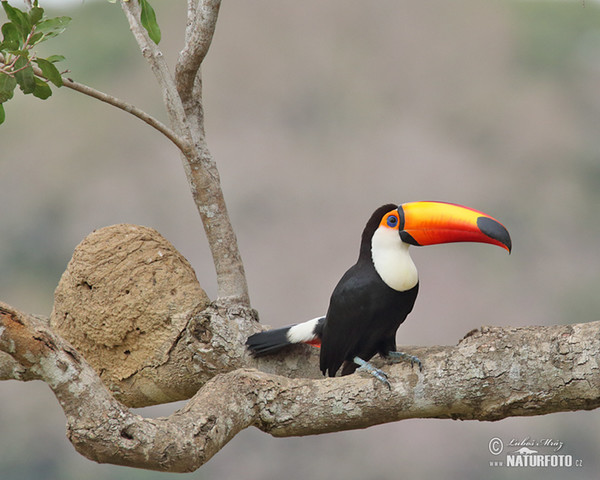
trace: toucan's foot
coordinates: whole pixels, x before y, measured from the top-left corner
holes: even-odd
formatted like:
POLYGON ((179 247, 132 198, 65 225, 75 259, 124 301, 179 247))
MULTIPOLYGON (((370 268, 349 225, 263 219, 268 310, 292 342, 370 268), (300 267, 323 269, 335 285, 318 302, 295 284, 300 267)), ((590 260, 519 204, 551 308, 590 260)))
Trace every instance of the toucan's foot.
POLYGON ((359 357, 354 357, 353 362, 359 366, 358 370, 366 371, 374 377, 385 385, 386 385, 389 390, 391 390, 391 385, 385 372, 377 368, 370 363, 364 360, 359 357))
POLYGON ((393 360, 398 361, 402 360, 403 361, 410 361, 411 367, 414 367, 414 364, 417 364, 421 373, 423 369, 421 360, 416 356, 408 354, 404 352, 390 351, 387 357, 393 360))

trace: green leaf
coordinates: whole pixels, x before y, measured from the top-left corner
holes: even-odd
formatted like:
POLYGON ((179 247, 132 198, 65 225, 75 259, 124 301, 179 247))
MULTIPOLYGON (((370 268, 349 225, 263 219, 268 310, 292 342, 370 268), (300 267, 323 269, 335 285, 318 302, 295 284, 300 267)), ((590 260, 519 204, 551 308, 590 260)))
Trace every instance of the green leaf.
POLYGON ((17 50, 21 47, 22 43, 22 38, 16 26, 12 23, 6 23, 2 25, 1 30, 3 35, 2 50, 17 50))
POLYGON ((2 124, 5 120, 5 111, 3 106, 0 102, 0 124, 2 124))
POLYGON ((48 57, 47 58, 46 60, 52 63, 54 63, 65 60, 65 57, 62 55, 52 55, 48 57))
POLYGON ((28 15, 24 12, 16 8, 9 5, 7 1, 2 1, 2 5, 8 18, 10 22, 12 22, 19 31, 24 40, 30 32, 32 27, 28 15))
POLYGON ((29 18, 32 25, 36 25, 43 18, 44 10, 43 8, 39 7, 36 4, 29 12, 29 18))
POLYGON ((42 71, 45 77, 55 85, 60 88, 63 85, 62 78, 59 71, 54 65, 54 64, 49 61, 45 59, 35 59, 35 61, 38 65, 42 71))
POLYGON ((29 57, 29 52, 26 48, 25 50, 15 50, 8 52, 10 53, 14 55, 14 56, 23 57, 27 60, 29 57))
POLYGON ((142 25, 147 31, 150 38, 154 43, 158 45, 161 39, 161 32, 157 22, 155 12, 147 0, 139 0, 141 8, 141 14, 140 18, 142 25))
POLYGON ((35 77, 35 88, 33 92, 34 96, 43 100, 47 99, 52 95, 52 91, 49 85, 44 81, 37 77, 35 77))
POLYGON ((45 38, 50 38, 54 37, 58 35, 64 31, 71 20, 71 18, 66 16, 62 16, 44 20, 38 23, 36 27, 36 31, 44 33, 45 38))
POLYGON ((30 37, 29 44, 31 46, 33 46, 40 42, 44 40, 44 34, 40 32, 37 32, 30 37))
POLYGON ((35 88, 35 78, 32 66, 28 64, 28 59, 25 57, 20 57, 15 64, 15 69, 22 69, 15 73, 15 78, 20 88, 24 94, 29 94, 34 92, 35 88))
POLYGON ((11 99, 14 94, 14 90, 17 84, 15 78, 9 75, 4 73, 0 73, 0 104, 5 102, 11 99))

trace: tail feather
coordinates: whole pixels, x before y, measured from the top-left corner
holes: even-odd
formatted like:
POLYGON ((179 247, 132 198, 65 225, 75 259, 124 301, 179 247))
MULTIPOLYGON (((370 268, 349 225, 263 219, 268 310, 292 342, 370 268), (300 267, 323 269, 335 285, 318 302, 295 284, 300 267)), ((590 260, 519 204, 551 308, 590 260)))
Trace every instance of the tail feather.
POLYGON ((249 349, 254 355, 259 356, 274 353, 285 347, 293 344, 304 343, 316 346, 320 346, 321 334, 325 317, 319 317, 309 321, 289 326, 258 333, 250 336, 245 343, 249 349))
POLYGON ((291 344, 287 337, 287 333, 291 327, 284 327, 276 329, 258 333, 252 335, 247 339, 246 344, 250 351, 257 356, 274 353, 291 344))

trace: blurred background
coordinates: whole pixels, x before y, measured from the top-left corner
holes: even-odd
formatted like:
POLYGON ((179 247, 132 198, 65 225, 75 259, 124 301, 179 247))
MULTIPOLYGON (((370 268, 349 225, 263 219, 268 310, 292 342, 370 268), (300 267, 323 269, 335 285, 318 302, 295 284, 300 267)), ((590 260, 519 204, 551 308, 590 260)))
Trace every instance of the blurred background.
MULTIPOLYGON (((513 238, 513 254, 477 243, 412 249, 421 277, 421 291, 413 313, 399 331, 398 345, 456 344, 469 330, 484 325, 546 325, 594 321, 600 318, 600 215, 600 12, 597 2, 444 1, 258 0, 224 0, 214 41, 203 67, 208 143, 221 171, 223 186, 245 264, 253 304, 264 323, 279 326, 324 314, 333 285, 356 259, 361 231, 372 210, 384 203, 437 199, 465 204, 495 216, 507 226, 513 238)), ((75 246, 94 229, 123 221, 155 227, 190 260, 204 289, 214 298, 216 287, 212 263, 176 148, 145 124, 120 111, 63 88, 45 102, 19 94, 6 106, 7 120, 0 128, 0 299, 27 312, 50 314, 54 290, 75 246)), ((78 455, 65 437, 64 415, 45 383, 0 382, 0 478, 5 479, 294 479, 317 478, 376 479, 394 478, 598 479, 600 415, 594 411, 509 419, 492 423, 443 420, 411 420, 357 431, 301 438, 275 439, 253 428, 242 432, 207 464, 191 475, 164 474, 96 464, 78 455), (552 439, 564 442, 561 452, 582 460, 583 467, 539 469, 492 467, 488 444, 494 436, 503 440, 552 439)), ((41 0, 53 15, 71 15, 73 22, 62 36, 44 46, 48 54, 64 53, 71 78, 125 99, 165 121, 160 92, 134 41, 119 7, 102 1, 64 3, 41 0)), ((182 43, 186 2, 152 0, 163 32, 162 48, 172 66, 182 43)), ((181 403, 139 410, 147 416, 169 415, 181 403)))

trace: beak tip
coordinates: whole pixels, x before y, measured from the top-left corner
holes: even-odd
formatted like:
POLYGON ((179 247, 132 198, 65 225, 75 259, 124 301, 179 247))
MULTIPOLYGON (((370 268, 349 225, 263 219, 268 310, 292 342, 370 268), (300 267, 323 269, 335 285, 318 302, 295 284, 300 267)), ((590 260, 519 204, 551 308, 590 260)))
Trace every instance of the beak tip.
POLYGON ((481 232, 495 241, 501 246, 507 250, 509 254, 512 252, 512 243, 510 235, 507 229, 501 224, 495 220, 489 217, 482 216, 477 219, 477 224, 481 232))

